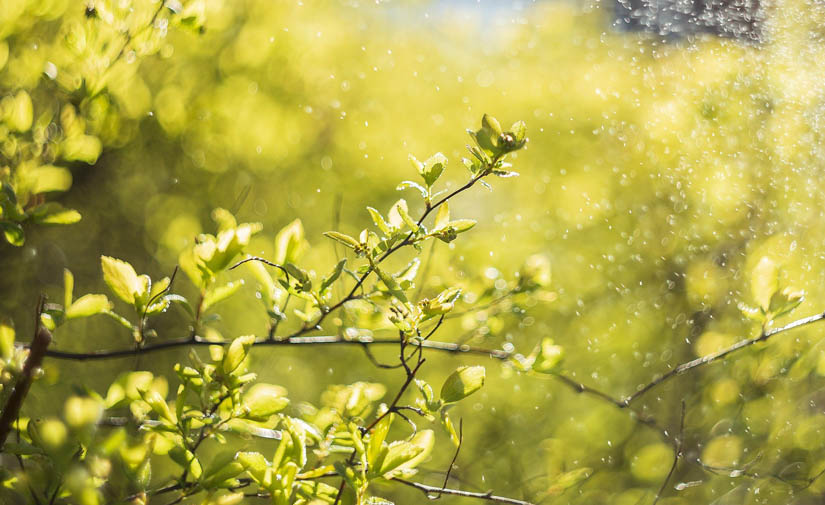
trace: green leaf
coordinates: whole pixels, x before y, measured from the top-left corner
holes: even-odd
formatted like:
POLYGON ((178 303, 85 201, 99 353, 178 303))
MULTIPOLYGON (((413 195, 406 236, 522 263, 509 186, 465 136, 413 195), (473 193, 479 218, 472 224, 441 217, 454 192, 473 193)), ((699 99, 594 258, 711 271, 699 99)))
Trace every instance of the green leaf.
POLYGON ((378 461, 382 451, 381 450, 384 445, 385 440, 393 421, 394 416, 391 412, 378 422, 370 434, 366 449, 367 459, 368 464, 371 469, 380 468, 382 461, 378 461))
POLYGON ((437 180, 441 176, 447 165, 448 160, 442 153, 438 152, 429 158, 424 162, 421 170, 420 171, 422 177, 428 187, 432 187, 437 180))
POLYGON ((64 418, 70 427, 77 428, 94 425, 98 422, 104 411, 102 400, 98 398, 73 396, 65 402, 64 409, 64 418))
POLYGON ((804 300, 805 291, 797 290, 788 287, 778 292, 774 293, 770 300, 769 309, 770 317, 773 319, 780 317, 791 312, 801 304, 804 300))
POLYGON ((255 479, 258 484, 263 483, 266 477, 266 471, 269 466, 265 457, 261 454, 257 452, 238 452, 236 458, 253 479, 255 479))
POLYGON ((409 301, 396 279, 391 276, 377 266, 375 266, 374 269, 384 285, 385 285, 388 291, 399 300, 407 304, 409 301))
POLYGON ((429 196, 429 192, 426 188, 415 182, 406 180, 408 181, 401 181, 396 188, 397 191, 401 191, 407 189, 414 189, 418 190, 421 194, 422 198, 427 199, 429 196))
POLYGON ((82 161, 88 164, 92 164, 96 162, 102 150, 101 140, 94 136, 82 134, 67 138, 61 143, 61 158, 70 161, 82 161))
POLYGON ((461 233, 467 231, 472 228, 477 224, 477 221, 470 219, 461 219, 448 222, 446 226, 447 227, 454 229, 457 233, 461 233))
POLYGON ((170 277, 165 277, 151 284, 151 288, 146 298, 146 304, 152 299, 152 304, 146 308, 146 314, 148 315, 160 313, 166 309, 172 301, 182 302, 188 304, 187 300, 179 295, 168 294, 161 296, 164 292, 167 292, 171 282, 170 277))
MULTIPOLYGON (((484 114, 482 118, 482 125, 480 129, 476 131, 470 131, 470 135, 475 141, 480 149, 486 154, 492 155, 498 151, 497 146, 498 140, 502 133, 500 125, 496 119, 491 116, 484 114)), ((479 158, 483 162, 488 163, 487 159, 481 157, 471 149, 471 152, 479 158)))
POLYGON ((37 194, 49 192, 66 191, 72 186, 72 176, 68 169, 51 165, 44 165, 26 170, 24 178, 31 194, 37 194))
POLYGON ((246 392, 243 398, 243 405, 248 411, 247 417, 257 420, 264 421, 268 420, 271 416, 283 409, 289 404, 289 400, 286 396, 287 392, 283 387, 264 383, 257 383, 246 392))
POLYGON ((244 284, 243 280, 236 280, 216 288, 209 289, 204 297, 202 304, 202 311, 205 311, 214 305, 230 297, 238 291, 244 284))
MULTIPOLYGON (((445 223, 441 222, 437 223, 436 229, 431 232, 431 235, 447 243, 448 243, 456 239, 458 234, 465 232, 474 227, 477 221, 470 219, 460 219, 458 220, 450 221, 445 223)), ((450 218, 448 214, 446 218, 450 218)))
POLYGON ((763 256, 751 272, 751 292, 754 299, 762 310, 767 313, 770 308, 770 303, 771 299, 778 289, 779 266, 769 256, 763 256))
POLYGON ((417 159, 414 155, 410 154, 408 154, 408 158, 410 162, 413 167, 419 174, 423 173, 424 168, 424 164, 417 159))
POLYGON ((367 209, 370 214, 373 221, 378 228, 386 235, 390 235, 392 231, 389 225, 379 211, 371 207, 367 207, 367 209))
POLYGON ((480 168, 479 162, 477 159, 473 160, 465 158, 462 158, 462 164, 467 168, 471 175, 475 176, 480 168))
POLYGON ((389 445, 386 455, 383 460, 380 469, 379 474, 387 478, 392 478, 392 471, 395 470, 403 464, 408 462, 423 452, 423 448, 409 442, 401 441, 396 441, 389 445))
POLYGON ((456 301, 460 295, 461 291, 460 288, 452 287, 444 290, 434 299, 424 299, 419 302, 419 306, 425 316, 432 317, 448 313, 453 309, 456 301))
POLYGON ((412 470, 429 457, 435 442, 434 432, 428 429, 419 431, 409 442, 395 442, 389 447, 380 472, 384 477, 389 479, 404 473, 405 470, 412 470))
POLYGON ((236 371, 243 361, 245 360, 250 349, 254 343, 255 337, 251 335, 235 338, 227 350, 222 361, 222 368, 224 373, 228 375, 236 371))
POLYGON ((192 477, 196 479, 200 479, 203 473, 203 469, 200 462, 193 453, 179 446, 176 446, 170 450, 169 455, 173 461, 182 467, 187 469, 192 477))
POLYGON ((65 315, 66 319, 74 319, 81 318, 103 313, 111 309, 112 305, 106 296, 101 294, 87 294, 75 300, 66 310, 65 315))
POLYGON ((19 132, 23 132, 27 131, 31 128, 33 120, 33 106, 31 98, 25 90, 20 90, 11 101, 9 106, 6 111, 6 123, 11 130, 19 132))
POLYGON ((221 232, 234 229, 238 227, 237 221, 234 215, 229 211, 223 208, 214 208, 211 214, 212 219, 215 221, 218 227, 218 232, 221 232))
POLYGON ((307 462, 306 435, 303 425, 300 421, 286 416, 283 420, 283 426, 285 430, 285 434, 292 438, 292 444, 289 452, 287 453, 292 461, 298 465, 298 470, 304 467, 307 462))
POLYGON ((446 403, 453 403, 463 399, 477 391, 483 386, 486 376, 486 372, 484 366, 461 366, 448 377, 442 387, 440 397, 446 403))
POLYGON ((526 123, 520 120, 515 123, 511 126, 511 133, 517 143, 523 145, 526 141, 526 123))
POLYGON ((449 202, 445 201, 440 207, 435 218, 433 229, 433 233, 446 227, 450 219, 450 215, 449 202))
POLYGON ((448 414, 447 409, 442 409, 440 413, 441 424, 450 436, 451 440, 455 447, 459 447, 461 443, 461 439, 454 426, 448 414))
POLYGON ((4 321, 0 320, 0 358, 7 360, 13 356, 14 352, 15 331, 11 325, 4 321))
POLYGON ((491 131, 494 135, 499 136, 503 133, 501 126, 497 119, 490 115, 484 114, 482 118, 482 127, 491 131))
POLYGON ((421 262, 419 258, 413 258, 413 260, 408 263, 409 264, 400 271, 393 275, 400 282, 405 282, 412 283, 417 275, 421 262))
POLYGON ((133 268, 128 262, 107 256, 101 256, 101 265, 105 282, 115 295, 125 302, 134 305, 136 300, 144 295, 147 287, 140 279, 133 268))
POLYGON ((202 481, 203 486, 207 488, 214 487, 225 487, 226 482, 236 477, 245 471, 245 467, 236 457, 237 453, 230 449, 225 452, 209 459, 209 465, 205 471, 202 481))
POLYGON ((67 308, 72 305, 73 297, 74 278, 72 273, 68 269, 64 269, 64 307, 67 308))
POLYGON ((324 293, 326 289, 330 287, 340 276, 346 264, 347 260, 346 258, 342 258, 336 265, 331 273, 327 277, 323 278, 321 283, 320 290, 321 293, 324 293))
POLYGON ((81 216, 79 212, 73 209, 68 209, 55 202, 50 202, 34 208, 31 212, 31 217, 32 221, 39 224, 52 225, 62 225, 73 224, 81 220, 81 216))
POLYGON ((495 175, 501 178, 507 178, 516 177, 520 175, 519 172, 503 170, 495 169, 491 171, 495 175))
POLYGON ((309 275, 306 270, 293 263, 287 263, 284 267, 288 274, 292 276, 296 280, 303 285, 303 284, 307 284, 310 280, 309 275))
POLYGON ((409 214, 407 204, 406 206, 406 201, 402 199, 394 207, 404 223, 408 225, 412 231, 417 232, 419 228, 418 224, 413 220, 409 214))
POLYGON ((354 470, 350 467, 346 466, 344 462, 340 461, 335 461, 333 465, 337 474, 344 479, 346 483, 351 489, 355 490, 359 489, 360 485, 359 479, 354 470))
POLYGON ((279 231, 275 240, 275 256, 274 263, 283 264, 287 262, 297 262, 307 247, 303 226, 300 219, 295 219, 290 223, 279 231))
POLYGON ((2 222, 0 222, 0 226, 3 230, 5 240, 11 245, 20 247, 25 243, 25 235, 23 229, 19 224, 5 221, 2 222))
POLYGON ((340 243, 350 248, 355 249, 359 248, 361 244, 357 240, 350 236, 336 231, 327 231, 323 235, 340 243))
POLYGON ((562 347, 554 344, 554 340, 550 338, 544 338, 541 343, 538 355, 533 365, 532 369, 537 372, 542 373, 553 373, 557 368, 563 359, 564 355, 564 351, 562 347))
POLYGON ((172 412, 167 403, 158 391, 151 391, 145 392, 141 391, 142 398, 159 417, 173 425, 177 423, 177 419, 174 413, 172 412))
POLYGON ((442 404, 441 400, 436 400, 434 392, 431 386, 423 380, 415 379, 415 384, 421 393, 423 401, 423 407, 430 412, 438 411, 441 408, 442 404))

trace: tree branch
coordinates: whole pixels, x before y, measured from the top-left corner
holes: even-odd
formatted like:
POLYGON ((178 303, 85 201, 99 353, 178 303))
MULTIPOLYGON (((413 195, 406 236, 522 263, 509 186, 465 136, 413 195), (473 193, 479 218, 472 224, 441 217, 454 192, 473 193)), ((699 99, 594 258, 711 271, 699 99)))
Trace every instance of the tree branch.
POLYGON ((825 312, 823 312, 794 321, 784 326, 770 330, 764 330, 756 337, 742 340, 724 349, 708 355, 680 364, 666 373, 654 379, 623 400, 624 405, 629 405, 647 392, 670 379, 694 369, 711 363, 727 356, 739 350, 760 342, 766 341, 775 335, 825 319, 825 312))
POLYGON ((397 478, 391 480, 419 490, 429 497, 436 493, 472 498, 481 499, 489 501, 514 505, 534 505, 530 502, 501 496, 493 495, 491 491, 483 493, 464 491, 456 489, 444 488, 436 486, 432 486, 397 478))
MULTIPOLYGON (((77 352, 54 350, 46 350, 45 356, 54 359, 81 361, 102 360, 130 357, 180 347, 210 346, 214 345, 225 346, 229 345, 232 341, 223 341, 217 342, 185 337, 148 344, 140 348, 132 348, 86 352, 77 352)), ((354 339, 348 339, 338 336, 322 336, 296 337, 286 340, 270 340, 266 338, 260 338, 254 342, 253 347, 276 346, 333 345, 348 346, 399 345, 399 338, 383 338, 361 337, 354 339)), ((407 345, 411 347, 417 347, 455 354, 464 354, 485 355, 495 359, 504 360, 508 359, 513 353, 499 349, 491 349, 457 344, 449 342, 410 340, 407 345)))
POLYGON ((52 339, 51 333, 41 324, 40 319, 45 298, 41 297, 36 313, 35 335, 29 349, 29 354, 12 392, 3 408, 0 418, 0 448, 4 445, 14 422, 17 418, 26 396, 34 379, 35 372, 41 366, 48 347, 52 339))
POLYGON ((677 435, 673 444, 674 452, 674 456, 673 461, 666 477, 658 491, 654 499, 653 504, 654 505, 658 502, 672 477, 676 469, 679 460, 681 456, 684 430, 684 423, 686 411, 686 404, 684 400, 682 400, 681 405, 680 426, 677 435))

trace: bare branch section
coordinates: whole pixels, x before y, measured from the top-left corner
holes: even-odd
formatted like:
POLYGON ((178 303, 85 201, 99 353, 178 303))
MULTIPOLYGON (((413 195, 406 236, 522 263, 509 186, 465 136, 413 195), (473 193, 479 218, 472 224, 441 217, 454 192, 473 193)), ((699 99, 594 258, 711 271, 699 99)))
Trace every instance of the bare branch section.
POLYGON ((625 398, 622 403, 629 406, 637 399, 652 389, 674 377, 721 359, 737 351, 760 342, 766 341, 772 337, 790 330, 811 324, 825 318, 825 312, 794 321, 782 327, 763 331, 756 337, 742 340, 724 349, 679 365, 648 383, 631 395, 625 398))
MULTIPOLYGON (((97 351, 85 353, 54 350, 47 350, 45 356, 56 359, 80 361, 103 360, 128 357, 181 347, 218 345, 223 346, 229 345, 232 341, 209 341, 197 338, 186 337, 149 344, 139 348, 97 351)), ((399 345, 399 338, 380 338, 362 337, 355 339, 348 339, 338 336, 323 336, 294 337, 282 340, 271 340, 264 338, 256 340, 253 347, 272 346, 340 345, 347 346, 399 345)), ((478 347, 438 341, 416 341, 412 340, 408 343, 408 347, 418 347, 456 354, 465 354, 484 355, 495 359, 504 360, 508 359, 513 353, 499 349, 489 349, 478 347)))
POLYGON ((428 497, 442 495, 451 495, 485 500, 493 502, 515 505, 533 505, 531 502, 505 497, 494 495, 490 492, 480 493, 447 488, 443 488, 439 486, 431 486, 403 479, 395 478, 393 481, 419 490, 426 494, 428 497))
POLYGON ((686 412, 686 404, 684 400, 681 401, 681 410, 679 430, 673 443, 674 455, 673 461, 667 474, 653 501, 653 505, 656 505, 664 492, 675 471, 680 458, 682 457, 683 442, 684 436, 684 423, 686 412))

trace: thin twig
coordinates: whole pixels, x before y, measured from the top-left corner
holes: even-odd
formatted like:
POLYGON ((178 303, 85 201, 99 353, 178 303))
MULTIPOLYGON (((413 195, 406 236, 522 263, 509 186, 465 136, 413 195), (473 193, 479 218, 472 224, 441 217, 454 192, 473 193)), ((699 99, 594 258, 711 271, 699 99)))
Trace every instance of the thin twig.
POLYGON ((625 409, 629 407, 625 402, 599 390, 581 383, 570 377, 561 373, 550 374, 551 377, 561 382, 578 393, 590 395, 605 401, 621 409, 625 409))
POLYGON ((490 492, 481 493, 477 492, 473 492, 427 485, 394 477, 393 481, 419 490, 426 494, 429 498, 432 493, 438 493, 463 497, 481 499, 489 501, 514 505, 535 505, 530 502, 522 500, 495 495, 490 492))
POLYGON ((408 388, 414 379, 415 375, 426 360, 420 359, 416 366, 407 374, 407 378, 390 404, 389 408, 384 413, 379 416, 369 425, 364 430, 365 433, 371 431, 381 420, 394 411, 403 394, 408 388))
POLYGON ((760 342, 766 341, 772 337, 781 333, 825 319, 825 312, 823 312, 794 321, 784 326, 769 330, 763 330, 759 336, 742 340, 726 348, 716 352, 679 365, 662 375, 654 379, 632 394, 624 399, 623 403, 629 405, 648 391, 670 379, 694 369, 711 363, 727 356, 732 353, 760 342))
POLYGON ((449 315, 448 319, 458 318, 467 314, 474 313, 485 310, 503 302, 518 292, 519 291, 515 288, 508 291, 502 295, 484 304, 472 307, 466 310, 451 312, 449 315))
POLYGON ((463 417, 459 421, 459 440, 454 455, 448 468, 445 477, 442 487, 442 491, 438 491, 437 497, 440 498, 443 490, 446 489, 450 476, 454 467, 460 451, 463 441, 463 417))
POLYGON ((165 0, 161 0, 158 6, 148 24, 142 27, 134 34, 127 30, 125 37, 124 43, 118 53, 108 66, 107 70, 111 69, 125 54, 128 47, 136 35, 153 26, 165 5, 165 0))
POLYGON ((680 425, 678 433, 673 443, 674 453, 673 461, 666 477, 655 497, 652 505, 656 505, 667 486, 675 471, 679 460, 681 456, 684 430, 684 424, 686 409, 686 405, 684 400, 682 400, 681 405, 680 425))
POLYGON ((379 362, 370 349, 369 345, 363 344, 362 347, 366 356, 371 363, 375 366, 379 368, 386 369, 395 369, 403 367, 402 363, 391 365, 379 362))
POLYGON ((441 316, 434 327, 427 333, 428 334, 421 339, 425 341, 430 339, 430 337, 435 334, 435 333, 441 326, 445 319, 445 315, 441 315, 441 316))

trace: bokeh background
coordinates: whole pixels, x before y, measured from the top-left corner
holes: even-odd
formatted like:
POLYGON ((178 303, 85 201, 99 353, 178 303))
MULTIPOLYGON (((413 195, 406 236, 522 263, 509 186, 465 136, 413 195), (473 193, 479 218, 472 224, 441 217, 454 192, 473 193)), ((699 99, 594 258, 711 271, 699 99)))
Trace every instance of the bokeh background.
MULTIPOLYGON (((176 27, 158 37, 154 54, 132 61, 124 57, 93 97, 43 74, 66 44, 95 44, 85 8, 77 2, 5 0, 0 17, 0 37, 8 55, 0 66, 3 95, 30 89, 36 115, 65 99, 76 105, 85 133, 102 140, 100 158, 69 164, 74 184, 55 199, 81 212, 83 221, 65 228, 28 227, 25 246, 0 245, 0 314, 13 319, 20 335, 29 335, 38 292, 61 299, 63 268, 76 274, 76 293, 104 291, 98 259, 103 254, 125 259, 154 278, 169 275, 197 233, 214 231, 209 212, 216 207, 235 209, 240 220, 265 224, 247 251, 271 258, 276 231, 300 217, 310 246, 302 262, 324 274, 336 255, 321 233, 334 228, 354 235, 371 222, 364 206, 388 209, 400 196, 396 184, 415 175, 406 155, 425 158, 440 150, 451 160, 445 178, 454 187, 463 181, 466 132, 487 112, 507 124, 524 119, 530 143, 511 160, 522 176, 462 195, 452 205, 453 214, 479 219, 478 226, 452 245, 434 248, 421 292, 434 293, 446 283, 465 287, 465 309, 492 284, 503 294, 530 255, 544 255, 553 267, 549 290, 454 319, 439 332, 439 339, 528 352, 545 336, 566 348, 565 373, 620 398, 671 367, 759 332, 740 312, 740 303, 752 304, 749 273, 764 255, 781 265, 781 283, 808 292, 796 316, 825 310, 822 143, 825 102, 824 13, 821 2, 786 0, 749 4, 758 22, 737 25, 722 12, 701 30, 676 18, 639 17, 614 2, 520 1, 195 1, 196 28, 176 27)), ((686 402, 685 455, 660 503, 819 503, 825 482, 794 489, 825 466, 825 360, 822 328, 812 325, 668 383, 643 398, 640 406, 672 430, 678 429, 681 400, 686 402)), ((488 385, 452 413, 464 419, 465 441, 450 485, 544 503, 650 503, 669 468, 672 455, 656 433, 633 422, 627 412, 483 358, 433 356, 421 374, 438 385, 457 362, 487 365, 488 385), (592 467, 591 477, 557 495, 549 488, 558 472, 592 467)), ((252 366, 264 380, 284 385, 293 399, 315 403, 327 385, 367 380, 399 385, 401 375, 373 367, 360 351, 339 348, 257 349, 252 366)), ((101 391, 123 370, 150 369, 162 374, 187 356, 183 350, 150 357, 91 363, 50 362, 28 405, 31 413, 49 413, 71 392, 85 386, 101 391)), ((129 346, 132 337, 110 320, 72 322, 56 334, 59 349, 83 350, 129 346)), ((214 330, 227 337, 266 331, 266 317, 254 298, 254 280, 241 271, 251 287, 223 304, 214 330)), ((173 309, 154 324, 162 338, 186 333, 186 315, 173 309)), ((427 465, 420 478, 437 486, 452 455, 449 443, 427 465)), ((381 493, 403 504, 425 500, 413 491, 388 488, 381 493)), ((88 62, 74 72, 90 82, 96 67, 88 62)), ((175 288, 190 296, 195 290, 182 275, 175 288)), ((466 499, 443 497, 446 503, 471 503, 466 499)), ((132 5, 149 13, 154 5, 132 5)))

